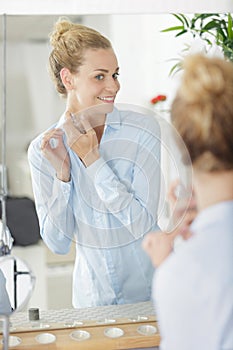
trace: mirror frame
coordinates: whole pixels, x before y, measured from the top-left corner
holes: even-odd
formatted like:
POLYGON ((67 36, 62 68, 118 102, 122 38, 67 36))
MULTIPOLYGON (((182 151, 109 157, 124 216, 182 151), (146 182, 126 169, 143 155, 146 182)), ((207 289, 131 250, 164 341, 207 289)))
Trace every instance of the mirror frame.
POLYGON ((12 278, 12 282, 14 289, 13 291, 14 297, 14 305, 12 305, 13 309, 11 314, 10 315, 14 313, 22 310, 26 306, 30 299, 33 291, 35 287, 35 276, 31 269, 25 261, 13 255, 12 256, 11 254, 0 257, 0 266, 8 262, 12 262, 13 270, 12 278), (21 303, 18 303, 17 298, 17 291, 15 288, 17 288, 17 276, 20 275, 28 275, 30 279, 30 283, 27 292, 25 295, 24 299, 19 302, 21 303), (25 270, 18 270, 16 263, 20 263, 24 266, 25 270))
POLYGON ((56 8, 54 5, 54 0, 46 0, 46 6, 39 0, 30 1, 32 0, 0 0, 0 14, 12 14, 16 15, 29 14, 52 14, 56 15, 89 14, 138 14, 142 13, 146 14, 161 13, 172 13, 176 12, 191 13, 210 13, 233 12, 233 4, 232 0, 199 0, 186 2, 186 0, 147 0, 142 2, 141 0, 135 0, 132 8, 132 0, 115 0, 111 2, 108 0, 59 0, 56 4, 56 8))
POLYGON ((54 0, 47 0, 45 7, 39 0, 30 1, 32 0, 0 0, 0 15, 6 14, 7 15, 75 15, 80 14, 78 15, 119 14, 156 14, 180 12, 187 13, 202 13, 200 12, 210 13, 233 12, 233 4, 232 0, 212 0, 211 2, 208 0, 199 0, 188 2, 185 0, 146 0, 144 3, 140 0, 135 0, 133 8, 132 7, 132 0, 114 0, 114 2, 109 2, 109 0, 60 0, 54 7, 54 0))

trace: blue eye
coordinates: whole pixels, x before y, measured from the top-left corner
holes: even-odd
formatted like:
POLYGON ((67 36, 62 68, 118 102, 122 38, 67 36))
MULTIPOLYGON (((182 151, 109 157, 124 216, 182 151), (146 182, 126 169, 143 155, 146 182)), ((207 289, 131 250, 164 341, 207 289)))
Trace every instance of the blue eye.
POLYGON ((104 79, 104 75, 102 74, 100 74, 95 77, 97 80, 103 80, 104 79))
POLYGON ((119 73, 117 72, 115 73, 114 73, 112 77, 113 77, 113 79, 117 80, 119 75, 119 73))

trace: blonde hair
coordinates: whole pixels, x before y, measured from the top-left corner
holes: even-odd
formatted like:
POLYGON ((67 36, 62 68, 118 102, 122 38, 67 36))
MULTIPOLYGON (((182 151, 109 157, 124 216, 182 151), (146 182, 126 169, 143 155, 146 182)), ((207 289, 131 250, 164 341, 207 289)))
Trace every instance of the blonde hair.
POLYGON ((186 57, 183 63, 184 70, 181 84, 172 105, 171 115, 173 123, 183 139, 189 152, 194 167, 202 171, 211 172, 233 169, 233 64, 221 58, 212 58, 199 54, 186 57))
POLYGON ((55 84, 56 90, 62 95, 66 96, 67 93, 60 76, 61 69, 65 67, 68 68, 71 73, 77 73, 79 68, 83 62, 84 51, 88 49, 107 49, 112 48, 110 41, 97 31, 84 25, 73 23, 69 20, 60 18, 54 25, 53 31, 50 35, 50 43, 53 48, 49 57, 49 71, 52 79, 55 84))

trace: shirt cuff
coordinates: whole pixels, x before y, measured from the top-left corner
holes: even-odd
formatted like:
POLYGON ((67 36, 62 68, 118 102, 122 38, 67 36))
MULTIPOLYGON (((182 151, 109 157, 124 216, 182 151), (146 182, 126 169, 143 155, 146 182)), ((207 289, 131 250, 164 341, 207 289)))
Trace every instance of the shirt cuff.
POLYGON ((55 176, 53 188, 53 194, 57 195, 55 196, 63 195, 63 198, 68 201, 70 195, 72 183, 72 180, 71 180, 68 182, 64 182, 60 180, 55 176))
POLYGON ((92 180, 94 182, 98 179, 96 178, 105 177, 108 173, 108 167, 106 167, 106 161, 102 158, 101 157, 85 169, 88 175, 92 180))

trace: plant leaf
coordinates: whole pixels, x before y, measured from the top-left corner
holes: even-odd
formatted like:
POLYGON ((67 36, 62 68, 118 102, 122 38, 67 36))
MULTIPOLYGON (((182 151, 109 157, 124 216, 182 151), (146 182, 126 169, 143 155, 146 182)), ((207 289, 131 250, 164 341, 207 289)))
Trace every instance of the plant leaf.
POLYGON ((233 39, 233 31, 232 26, 233 28, 233 23, 232 18, 230 13, 228 13, 228 23, 227 30, 229 39, 233 39))
POLYGON ((187 18, 185 15, 181 14, 173 14, 173 16, 177 18, 182 24, 188 26, 186 27, 190 27, 188 16, 187 18))
POLYGON ((216 28, 216 29, 221 28, 221 24, 216 22, 217 21, 213 20, 209 22, 203 27, 203 31, 204 30, 208 31, 213 29, 216 28))
POLYGON ((190 27, 190 20, 188 19, 189 18, 184 15, 184 14, 180 14, 180 15, 183 19, 185 23, 188 28, 190 27))
POLYGON ((185 29, 181 31, 182 32, 177 33, 175 37, 177 37, 186 33, 187 33, 187 30, 185 29))
POLYGON ((175 27, 170 27, 163 30, 160 31, 162 32, 166 32, 178 30, 183 30, 184 28, 184 26, 173 26, 175 27))
POLYGON ((180 60, 179 62, 174 65, 171 69, 169 73, 169 76, 171 76, 175 74, 176 73, 181 70, 181 69, 182 64, 180 60))
POLYGON ((217 32, 217 37, 220 36, 221 36, 222 40, 223 41, 227 39, 227 33, 224 33, 223 29, 221 28, 219 28, 217 32))

